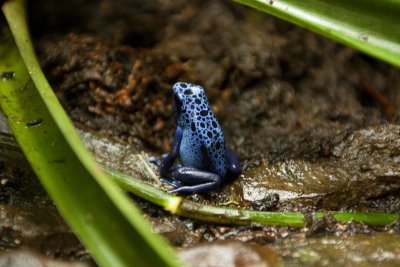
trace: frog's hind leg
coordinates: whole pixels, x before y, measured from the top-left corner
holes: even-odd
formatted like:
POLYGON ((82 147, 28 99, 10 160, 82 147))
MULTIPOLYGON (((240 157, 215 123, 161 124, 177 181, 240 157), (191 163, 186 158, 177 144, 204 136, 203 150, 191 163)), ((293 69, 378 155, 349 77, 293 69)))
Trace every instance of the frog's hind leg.
POLYGON ((177 181, 181 182, 182 186, 175 186, 177 187, 169 192, 171 193, 198 193, 215 189, 220 186, 222 181, 221 177, 217 174, 200 170, 190 167, 183 167, 175 170, 172 174, 173 179, 177 181))

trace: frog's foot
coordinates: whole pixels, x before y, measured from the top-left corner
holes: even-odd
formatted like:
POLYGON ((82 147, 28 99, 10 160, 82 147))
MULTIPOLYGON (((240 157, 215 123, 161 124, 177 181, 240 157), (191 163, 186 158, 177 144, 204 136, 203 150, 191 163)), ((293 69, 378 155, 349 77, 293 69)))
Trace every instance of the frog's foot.
POLYGON ((218 188, 221 185, 222 181, 221 177, 219 175, 209 172, 204 171, 189 167, 182 167, 176 169, 171 175, 174 181, 180 182, 180 184, 173 189, 168 192, 173 193, 183 193, 188 194, 204 192, 218 188))
POLYGON ((160 181, 165 184, 169 185, 175 188, 177 188, 181 186, 182 186, 181 182, 180 182, 176 180, 171 180, 163 178, 161 178, 160 181))

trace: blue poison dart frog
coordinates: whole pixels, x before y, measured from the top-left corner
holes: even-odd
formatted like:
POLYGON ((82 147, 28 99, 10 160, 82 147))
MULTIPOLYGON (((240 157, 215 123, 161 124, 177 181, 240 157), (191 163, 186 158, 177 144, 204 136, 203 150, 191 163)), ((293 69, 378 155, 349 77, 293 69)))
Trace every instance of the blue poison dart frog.
POLYGON ((178 82, 173 87, 173 108, 177 126, 172 144, 171 150, 168 154, 164 154, 161 162, 151 156, 150 162, 157 166, 161 177, 161 181, 174 187, 171 193, 198 193, 216 189, 226 180, 235 178, 240 175, 242 171, 236 153, 230 149, 225 147, 224 136, 221 128, 209 104, 204 90, 202 86, 182 82, 178 82), (173 166, 174 161, 179 156, 181 165, 177 165, 173 166))

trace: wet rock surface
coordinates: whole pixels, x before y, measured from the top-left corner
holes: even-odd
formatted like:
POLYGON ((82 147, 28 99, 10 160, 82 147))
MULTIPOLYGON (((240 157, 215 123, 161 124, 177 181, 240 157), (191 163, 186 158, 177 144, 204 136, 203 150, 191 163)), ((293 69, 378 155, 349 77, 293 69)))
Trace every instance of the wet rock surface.
MULTIPOLYGON (((11 163, 13 154, 7 154, 7 159, 6 163, 0 162, 0 251, 5 250, 21 248, 29 248, 33 252, 21 252, 21 257, 30 259, 37 264, 41 264, 48 261, 52 262, 50 258, 56 258, 68 260, 79 259, 89 259, 88 253, 65 222, 41 186, 39 181, 28 167, 27 163, 22 160, 20 164, 14 165, 16 162, 11 163), (49 258, 38 258, 33 253, 39 253, 49 258)), ((0 256, 0 262, 9 257, 9 265, 3 266, 17 266, 22 262, 18 259, 12 259, 17 256, 13 254, 8 256, 4 255, 0 256)), ((21 160, 19 155, 15 160, 21 160)), ((75 266, 90 266, 81 264, 75 266)), ((64 266, 61 262, 59 266, 64 266)), ((59 263, 54 262, 55 265, 59 263)))
POLYGON ((400 243, 399 234, 387 233, 379 233, 372 236, 368 235, 363 235, 349 236, 345 238, 332 236, 305 239, 289 240, 285 241, 276 245, 275 248, 280 250, 285 255, 285 266, 367 266, 380 266, 391 267, 398 266, 400 259, 399 247, 400 243))
POLYGON ((309 207, 313 205, 318 208, 335 209, 352 206, 360 201, 396 191, 400 188, 400 126, 387 124, 355 131, 344 137, 344 139, 336 144, 331 144, 330 151, 322 158, 309 159, 302 157, 297 157, 275 162, 262 164, 255 168, 249 168, 244 174, 241 183, 244 189, 244 199, 251 201, 257 200, 268 194, 279 193, 281 203, 284 207, 286 202, 294 202, 309 207))

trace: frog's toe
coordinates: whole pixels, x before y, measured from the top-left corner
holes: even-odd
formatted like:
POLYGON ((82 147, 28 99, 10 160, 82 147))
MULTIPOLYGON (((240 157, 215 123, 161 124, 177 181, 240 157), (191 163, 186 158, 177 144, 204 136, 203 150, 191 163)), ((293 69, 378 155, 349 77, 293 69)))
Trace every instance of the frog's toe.
POLYGON ((179 186, 172 189, 168 191, 168 192, 172 194, 176 193, 187 194, 196 193, 194 192, 193 192, 191 188, 187 186, 179 186))
POLYGON ((168 193, 172 194, 176 193, 180 193, 181 191, 180 187, 178 187, 174 189, 168 191, 168 193))
POLYGON ((160 181, 165 184, 169 185, 175 188, 177 188, 181 186, 181 183, 178 181, 174 180, 170 180, 162 178, 161 177, 160 181))
POLYGON ((158 167, 160 167, 160 161, 158 161, 155 157, 151 156, 153 157, 149 157, 149 162, 157 166, 158 167))

